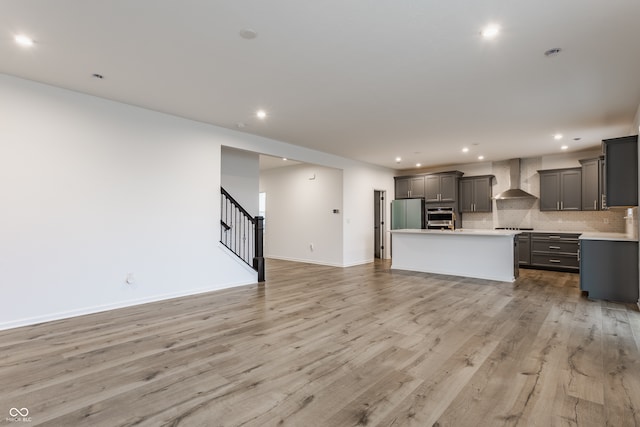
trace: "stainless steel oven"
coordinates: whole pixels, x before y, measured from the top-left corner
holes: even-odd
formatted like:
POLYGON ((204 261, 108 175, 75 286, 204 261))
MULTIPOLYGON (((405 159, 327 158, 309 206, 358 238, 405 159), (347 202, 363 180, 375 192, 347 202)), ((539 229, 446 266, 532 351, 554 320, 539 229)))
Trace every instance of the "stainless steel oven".
POLYGON ((445 229, 454 227, 454 223, 455 217, 453 208, 447 207, 428 207, 427 210, 427 229, 445 229))

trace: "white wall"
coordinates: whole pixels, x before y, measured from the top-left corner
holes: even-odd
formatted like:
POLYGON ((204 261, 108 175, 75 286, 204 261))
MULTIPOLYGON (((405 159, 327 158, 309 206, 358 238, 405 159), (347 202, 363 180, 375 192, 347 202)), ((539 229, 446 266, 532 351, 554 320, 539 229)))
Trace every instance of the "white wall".
POLYGON ((0 329, 104 309, 255 282, 255 273, 236 263, 219 245, 220 144, 210 126, 14 78, 0 75, 0 194, 2 198, 0 213, 0 289, 4 303, 0 315, 0 329), (131 273, 136 281, 131 285, 125 284, 125 277, 131 273))
POLYGON ((343 226, 342 222, 343 188, 343 177, 342 170, 307 164, 264 170, 260 176, 260 191, 266 193, 265 230, 265 257, 307 262, 338 266, 343 266, 343 226), (339 213, 332 213, 333 209, 338 209, 339 213))
POLYGON ((342 265, 372 258, 373 243, 349 241, 352 236, 364 235, 373 217, 373 186, 392 194, 394 174, 391 170, 272 140, 167 115, 0 74, 0 231, 0 297, 5 304, 0 312, 0 329, 254 282, 257 276, 219 244, 219 188, 221 184, 221 147, 225 146, 342 169, 344 182, 342 218, 351 218, 350 227, 344 227, 342 265), (129 286, 124 280, 130 272, 136 281, 129 286), (354 201, 371 198, 361 205, 354 201))
POLYGON ((222 147, 221 154, 221 185, 244 209, 254 217, 258 215, 259 207, 258 197, 259 181, 259 155, 256 153, 235 149, 228 147, 222 147))
MULTIPOLYGON (((390 230, 391 219, 390 206, 394 196, 394 188, 393 171, 365 167, 361 165, 355 165, 343 171, 344 189, 344 233, 343 237, 344 253, 343 266, 349 266, 371 262, 374 258, 374 190, 382 190, 386 192, 385 209, 386 224, 385 229, 390 230)), ((385 232, 384 244, 385 250, 385 258, 390 258, 390 233, 385 232)))
POLYGON ((579 160, 593 158, 603 155, 601 149, 594 149, 594 150, 574 152, 562 153, 552 155, 542 156, 540 159, 540 170, 581 167, 579 160))
MULTIPOLYGON (((274 219, 274 205, 277 212, 282 212, 282 218, 286 217, 284 212, 289 205, 287 199, 281 200, 270 188, 286 188, 294 185, 287 183, 306 180, 322 167, 315 165, 301 165, 300 168, 288 167, 265 171, 261 175, 261 191, 267 191, 267 224, 266 238, 267 256, 325 263, 332 265, 349 266, 372 262, 374 258, 374 190, 386 191, 385 211, 387 231, 390 223, 390 203, 394 195, 393 171, 361 164, 344 162, 339 181, 337 171, 323 171, 334 175, 334 179, 324 178, 322 182, 312 184, 318 199, 317 203, 322 203, 324 207, 314 220, 331 228, 318 227, 326 236, 327 241, 324 245, 339 247, 331 258, 317 252, 311 253, 308 245, 319 238, 303 234, 288 232, 288 240, 276 243, 274 235, 282 235, 282 231, 274 232, 271 223, 274 219), (341 213, 326 215, 326 209, 339 208, 341 213), (341 229, 341 242, 335 241, 334 231, 341 229), (335 197, 342 194, 341 204, 335 197), (340 226, 335 225, 338 218, 341 222, 340 226)), ((302 230, 307 225, 304 216, 297 217, 289 216, 287 223, 281 225, 290 229, 302 230)), ((390 258, 390 234, 385 232, 385 258, 390 258)))

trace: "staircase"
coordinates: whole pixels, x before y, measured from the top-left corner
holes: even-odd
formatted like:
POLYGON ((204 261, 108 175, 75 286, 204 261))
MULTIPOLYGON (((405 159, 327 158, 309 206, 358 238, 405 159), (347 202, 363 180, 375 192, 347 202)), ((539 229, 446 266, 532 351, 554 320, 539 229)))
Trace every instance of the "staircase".
POLYGON ((220 242, 224 245, 243 261, 257 271, 259 282, 265 282, 265 269, 263 251, 264 218, 261 216, 252 217, 225 189, 221 187, 221 233, 220 242))

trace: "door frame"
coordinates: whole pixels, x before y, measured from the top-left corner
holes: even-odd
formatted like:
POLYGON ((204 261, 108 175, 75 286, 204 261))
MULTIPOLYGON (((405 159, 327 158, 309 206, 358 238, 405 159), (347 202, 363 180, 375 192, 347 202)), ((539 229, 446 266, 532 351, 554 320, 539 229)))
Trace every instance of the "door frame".
POLYGON ((373 241, 374 249, 373 247, 374 259, 385 259, 386 251, 385 239, 387 222, 386 219, 386 190, 382 190, 374 189, 374 216, 374 237, 373 241))

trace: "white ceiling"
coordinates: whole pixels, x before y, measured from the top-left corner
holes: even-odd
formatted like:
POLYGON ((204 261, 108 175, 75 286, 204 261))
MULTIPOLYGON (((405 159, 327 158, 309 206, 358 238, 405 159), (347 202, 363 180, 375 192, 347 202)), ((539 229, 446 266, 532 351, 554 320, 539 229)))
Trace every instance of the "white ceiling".
POLYGON ((0 72, 234 129, 239 121, 246 124, 242 131, 402 170, 420 161, 424 166, 463 163, 484 154, 487 161, 555 153, 563 142, 575 150, 598 146, 600 139, 628 135, 640 101, 640 0, 549 0, 535 1, 513 0, 346 0, 222 0, 67 0, 45 1, 3 0, 0 9, 0 72), (478 33, 489 22, 499 23, 503 30, 498 38, 487 42, 478 33), (22 32, 37 41, 30 50, 17 46, 12 38, 22 32), (248 41, 238 34, 244 28, 254 29, 259 37, 248 41), (543 52, 557 46, 564 50, 557 57, 545 57, 543 52), (258 107, 269 112, 264 122, 254 117, 258 107), (551 137, 556 131, 566 135, 560 143, 551 137), (461 147, 470 146, 471 152, 463 156, 461 147), (91 77, 94 72, 105 76, 102 80, 91 77))

